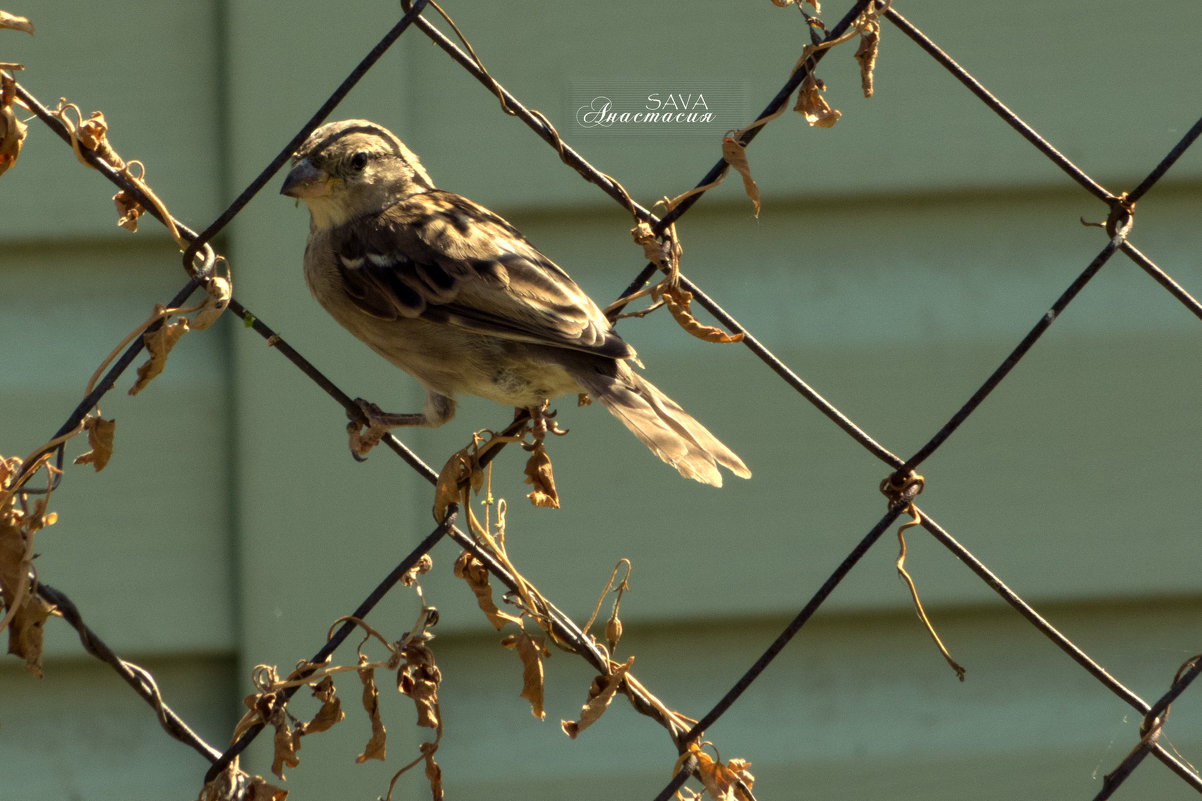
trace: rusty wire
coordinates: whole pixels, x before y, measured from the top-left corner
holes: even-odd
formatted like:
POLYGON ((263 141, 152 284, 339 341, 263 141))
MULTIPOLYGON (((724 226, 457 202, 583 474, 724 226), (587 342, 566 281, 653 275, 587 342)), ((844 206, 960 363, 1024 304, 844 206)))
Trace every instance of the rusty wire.
MULTIPOLYGON (((895 456, 824 399, 697 286, 684 278, 684 285, 706 309, 731 330, 746 333, 744 344, 782 379, 899 476, 907 474, 938 449, 1002 381, 1117 251, 1125 254, 1193 314, 1202 319, 1202 305, 1130 242, 1133 203, 1147 193, 1202 133, 1201 119, 1129 194, 1114 194, 1085 174, 892 7, 878 1, 877 8, 893 24, 1078 185, 1109 206, 1108 242, 998 367, 936 434, 907 460, 895 456)), ((660 232, 686 212, 702 195, 691 196, 660 219, 633 201, 617 181, 596 169, 565 144, 543 116, 526 108, 485 71, 478 60, 464 53, 421 15, 426 0, 418 0, 294 137, 237 199, 199 235, 182 226, 180 231, 190 244, 184 259, 185 269, 193 265, 196 253, 244 207, 282 165, 295 146, 330 113, 348 90, 412 24, 499 97, 506 112, 518 117, 555 149, 562 161, 660 232)), ((1107 689, 1146 717, 1139 744, 1106 779, 1098 798, 1108 798, 1150 753, 1195 789, 1202 790, 1202 780, 1157 741, 1170 704, 1202 671, 1202 659, 1184 665, 1167 693, 1153 705, 1142 700, 1050 624, 969 551, 924 513, 921 517, 923 527, 1042 634, 1107 689)), ((679 750, 714 724, 788 644, 903 510, 897 503, 864 536, 768 648, 689 733, 675 738, 679 750)), ((143 675, 115 656, 88 628, 64 594, 40 584, 42 597, 68 611, 67 621, 79 631, 87 650, 110 663, 154 707, 163 727, 214 763, 213 776, 258 734, 253 728, 221 756, 177 719, 143 675)), ((354 614, 362 618, 392 587, 412 562, 447 535, 475 554, 495 576, 512 589, 517 580, 453 526, 453 516, 441 524, 382 581, 354 614)), ((353 415, 358 410, 353 400, 235 299, 229 306, 353 415)), ((600 671, 606 670, 605 657, 567 616, 552 608, 551 620, 559 635, 600 671)), ((71 415, 62 430, 71 430, 128 367, 142 346, 139 338, 71 415)), ((825 51, 819 51, 794 73, 768 104, 765 114, 782 107, 803 79, 817 66, 825 51)), ((428 481, 435 473, 391 434, 385 442, 428 481)), ((18 94, 53 131, 67 138, 60 122, 18 86, 18 94)), ((827 35, 829 39, 847 30, 871 0, 859 0, 827 35)), ((349 622, 322 646, 313 661, 322 662, 351 631, 349 622)), ((139 189, 102 163, 94 165, 113 183, 137 197, 139 189)), ((688 776, 694 766, 688 763, 657 798, 668 799, 688 776)), ((726 166, 720 161, 696 185, 706 186, 726 166)), ((644 285, 655 267, 647 264, 630 286, 644 285)), ((197 287, 195 276, 176 297, 177 306, 197 287)), ((748 145, 759 128, 747 131, 743 143, 748 145)))

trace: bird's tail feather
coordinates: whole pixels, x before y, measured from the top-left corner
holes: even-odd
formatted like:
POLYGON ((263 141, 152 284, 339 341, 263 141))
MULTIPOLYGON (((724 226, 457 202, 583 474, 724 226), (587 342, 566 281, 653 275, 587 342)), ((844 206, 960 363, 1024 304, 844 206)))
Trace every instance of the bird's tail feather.
POLYGON ((722 486, 722 476, 718 469, 720 464, 739 477, 748 478, 751 474, 743 461, 701 424, 655 386, 644 379, 623 362, 619 362, 616 374, 590 373, 576 376, 589 395, 600 402, 659 458, 676 469, 682 476, 715 486, 722 486))

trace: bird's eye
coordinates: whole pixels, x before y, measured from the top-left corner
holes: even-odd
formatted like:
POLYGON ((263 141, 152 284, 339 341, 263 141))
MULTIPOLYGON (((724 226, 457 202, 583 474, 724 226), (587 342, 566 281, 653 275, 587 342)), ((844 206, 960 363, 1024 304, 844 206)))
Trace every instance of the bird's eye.
POLYGON ((358 151, 351 156, 350 165, 355 172, 362 172, 368 161, 368 154, 364 151, 358 151))

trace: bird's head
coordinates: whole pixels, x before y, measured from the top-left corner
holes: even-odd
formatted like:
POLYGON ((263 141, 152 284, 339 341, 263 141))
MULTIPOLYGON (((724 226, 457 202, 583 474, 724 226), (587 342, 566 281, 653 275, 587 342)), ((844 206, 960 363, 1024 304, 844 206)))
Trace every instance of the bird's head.
POLYGON ((397 137, 384 127, 365 120, 347 120, 323 124, 309 136, 293 156, 291 169, 281 189, 281 194, 304 200, 311 213, 314 226, 319 229, 341 224, 361 215, 377 211, 404 197, 434 189, 433 183, 418 159, 397 137))

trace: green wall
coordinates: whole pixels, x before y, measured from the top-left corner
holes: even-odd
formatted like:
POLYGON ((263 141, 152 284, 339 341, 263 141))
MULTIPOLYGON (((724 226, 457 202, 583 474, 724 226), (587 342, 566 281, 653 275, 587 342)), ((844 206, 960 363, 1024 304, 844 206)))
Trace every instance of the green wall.
MULTIPOLYGON (((712 192, 679 223, 686 273, 824 396, 895 453, 907 457, 976 389, 1106 242, 1103 232, 1079 224, 1106 212, 886 23, 873 99, 862 99, 851 45, 832 53, 819 71, 842 118, 832 131, 810 129, 791 112, 769 125, 749 151, 764 206, 755 219, 734 178, 712 192)), ((89 624, 123 656, 153 670, 168 702, 217 748, 226 742, 257 663, 292 667, 431 527, 429 485, 383 451, 359 465, 347 456, 343 411, 234 318, 187 337, 145 393, 125 396, 132 374, 100 406, 117 424, 117 454, 104 473, 73 467, 52 500, 61 522, 37 536, 39 576, 75 599, 89 624)), ((620 324, 656 382, 737 451, 756 474, 717 491, 681 481, 599 409, 559 404, 568 436, 550 444, 564 509, 535 511, 524 502, 520 455, 506 452, 494 470, 494 494, 509 499, 509 552, 528 578, 574 619, 584 621, 616 560, 634 562, 620 654, 669 706, 696 717, 707 711, 886 510, 876 484, 889 472, 737 345, 703 345, 660 314, 620 324)), ((988 401, 924 466, 923 508, 1114 675, 1151 703, 1200 645, 1196 459, 1202 435, 1199 322, 1127 260, 1116 256, 988 401)), ((706 734, 723 756, 751 759, 757 798, 988 799, 1090 797, 1138 740, 1139 717, 1034 631, 944 549, 912 531, 907 563, 936 626, 969 677, 957 683, 914 618, 887 534, 751 690, 706 734)), ((7 9, 33 18, 37 36, 0 31, 0 59, 24 61, 21 83, 51 106, 59 96, 105 113, 116 149, 147 164, 147 179, 181 220, 202 229, 264 165, 398 16, 393 3, 250 2, 65 4, 34 0, 7 9)), ((692 186, 718 157, 718 142, 698 136, 599 134, 572 125, 571 93, 584 82, 713 84, 754 113, 778 90, 807 38, 796 9, 709 1, 689 4, 445 4, 493 75, 645 205, 692 186)), ((174 244, 149 220, 135 236, 115 228, 109 183, 82 168, 36 120, 18 165, 0 180, 0 454, 23 456, 48 438, 78 401, 91 371, 121 338, 184 282, 174 244)), ((1115 192, 1132 187, 1196 120, 1200 7, 1157 1, 1136 8, 930 2, 898 8, 1084 170, 1115 192)), ((591 676, 581 661, 557 651, 547 663, 547 721, 536 721, 519 695, 521 670, 450 570, 457 551, 444 542, 422 587, 442 615, 436 631, 446 729, 438 757, 450 798, 653 798, 667 780, 676 754, 665 733, 618 701, 597 726, 570 742, 556 721, 577 716, 591 676)), ((578 176, 417 31, 407 33, 334 114, 384 122, 418 151, 437 183, 501 211, 601 302, 614 298, 643 264, 624 211, 578 176)), ((108 669, 83 655, 73 630, 51 621, 45 679, 33 680, 12 657, 0 663, 0 800, 194 798, 206 763, 161 733, 153 714, 108 669)), ((279 175, 221 236, 238 298, 347 391, 401 411, 421 402, 415 384, 353 341, 309 299, 299 272, 308 215, 277 194, 279 175)), ((389 762, 354 765, 368 731, 352 677, 339 681, 349 720, 307 740, 287 783, 293 798, 380 796, 417 741, 410 703, 382 686, 389 762)), ((1195 294, 1202 293, 1197 230, 1202 162, 1191 151, 1139 206, 1131 241, 1195 294)), ((502 428, 510 411, 468 398, 450 425, 403 439, 436 468, 480 427, 502 428)), ((1116 798, 1188 798, 1194 793, 1159 764, 1146 763, 1116 798)), ((1165 736, 1196 765, 1202 717, 1190 692, 1175 705, 1165 736)), ((371 621, 397 638, 413 624, 414 596, 396 590, 371 621)), ((243 767, 265 775, 271 755, 257 745, 243 767)), ((427 797, 419 775, 401 780, 399 797, 427 797)))

